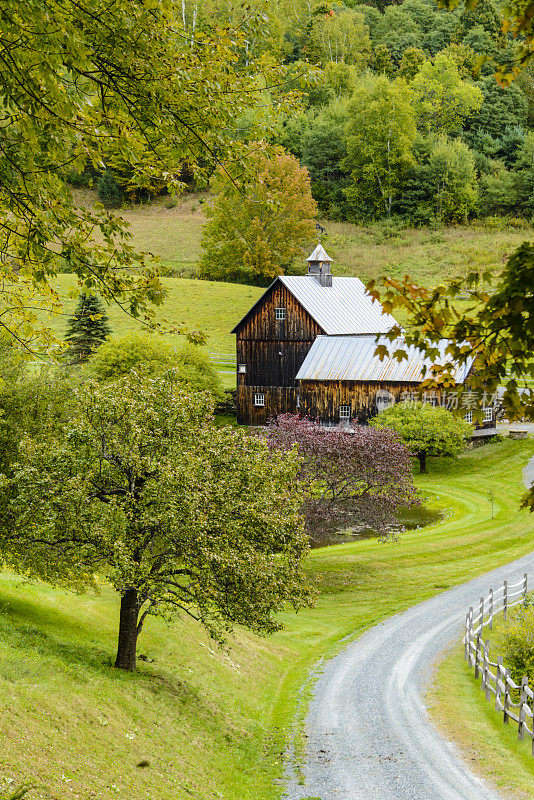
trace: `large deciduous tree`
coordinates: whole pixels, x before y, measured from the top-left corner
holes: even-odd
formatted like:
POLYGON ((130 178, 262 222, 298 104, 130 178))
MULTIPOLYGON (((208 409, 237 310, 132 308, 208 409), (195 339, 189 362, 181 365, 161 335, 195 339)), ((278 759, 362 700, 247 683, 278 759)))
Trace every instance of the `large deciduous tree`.
POLYGON ((483 101, 483 94, 478 87, 460 77, 457 66, 452 57, 438 53, 433 62, 427 61, 422 64, 410 85, 413 93, 414 103, 418 119, 418 123, 425 132, 446 134, 457 133, 466 117, 481 108, 483 101))
POLYGON ((212 409, 210 395, 182 393, 171 380, 138 378, 135 374, 103 388, 89 381, 78 395, 76 413, 57 439, 26 441, 24 459, 4 487, 3 519, 0 535, 1 560, 22 574, 81 588, 91 584, 94 572, 102 572, 121 596, 117 668, 135 669, 137 639, 147 615, 183 612, 199 620, 219 641, 234 624, 241 624, 259 632, 272 632, 281 626, 274 614, 288 603, 297 607, 308 600, 300 564, 308 546, 299 514, 301 499, 296 477, 300 462, 295 451, 283 452, 271 451, 265 441, 239 430, 215 427, 210 417, 212 409))
MULTIPOLYGON (((44 304, 57 307, 58 299, 52 280, 59 270, 73 271, 83 289, 96 289, 101 296, 119 303, 128 313, 152 320, 152 306, 162 301, 164 291, 153 264, 131 247, 121 220, 104 210, 77 207, 65 178, 69 172, 81 172, 87 167, 101 171, 112 158, 129 164, 131 188, 156 180, 171 190, 180 190, 182 166, 199 177, 214 164, 237 156, 234 137, 235 121, 259 100, 257 72, 276 85, 283 72, 267 63, 242 69, 238 57, 258 18, 250 12, 236 29, 199 25, 193 37, 181 20, 181 5, 173 0, 5 0, 0 11, 0 244, 0 327, 8 330, 24 348, 37 349, 51 344, 55 335, 34 310, 44 304)), ((273 92, 275 103, 283 92, 273 92)))
POLYGON ((464 420, 454 416, 448 409, 421 402, 405 402, 386 408, 369 422, 376 429, 390 429, 396 432, 412 453, 418 458, 421 472, 426 472, 427 456, 452 456, 461 452, 473 430, 473 426, 464 420))
POLYGON ((349 120, 347 128, 347 150, 346 167, 351 170, 352 185, 345 191, 355 217, 372 215, 375 210, 380 215, 390 215, 396 198, 401 189, 402 177, 413 161, 412 150, 417 134, 410 90, 402 81, 391 82, 384 76, 366 78, 356 90, 349 111, 349 120))
POLYGON ((395 511, 400 507, 418 502, 412 480, 410 453, 397 434, 390 430, 378 430, 365 426, 327 428, 309 419, 287 414, 278 416, 267 428, 267 438, 273 448, 288 452, 296 445, 302 460, 298 476, 305 496, 302 508, 309 534, 322 527, 339 529, 350 525, 362 525, 385 533, 395 521, 395 511))
POLYGON ((298 257, 302 258, 315 233, 314 220, 318 209, 312 197, 308 172, 295 157, 280 150, 271 159, 261 155, 253 161, 250 172, 239 186, 228 179, 227 175, 219 169, 213 186, 215 194, 213 204, 207 211, 208 221, 204 228, 202 253, 198 274, 209 279, 261 285, 267 285, 278 275, 290 270, 298 257))

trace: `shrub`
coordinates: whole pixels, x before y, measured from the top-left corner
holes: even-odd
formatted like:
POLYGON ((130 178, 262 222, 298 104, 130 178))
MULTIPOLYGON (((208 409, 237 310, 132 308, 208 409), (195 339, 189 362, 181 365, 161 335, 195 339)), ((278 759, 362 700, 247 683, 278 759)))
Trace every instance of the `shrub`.
POLYGON ((510 668, 512 677, 515 682, 520 684, 522 676, 527 675, 530 683, 534 683, 534 605, 530 604, 519 606, 511 610, 506 621, 500 620, 494 627, 493 638, 494 642, 492 650, 493 655, 502 655, 505 666, 510 668))
POLYGON ((172 371, 176 381, 193 391, 210 391, 217 401, 224 396, 219 377, 205 352, 196 346, 186 342, 179 349, 174 348, 167 342, 155 335, 143 334, 130 334, 122 337, 111 339, 103 344, 87 364, 87 374, 102 383, 112 381, 129 374, 134 370, 138 373, 155 377, 172 371))

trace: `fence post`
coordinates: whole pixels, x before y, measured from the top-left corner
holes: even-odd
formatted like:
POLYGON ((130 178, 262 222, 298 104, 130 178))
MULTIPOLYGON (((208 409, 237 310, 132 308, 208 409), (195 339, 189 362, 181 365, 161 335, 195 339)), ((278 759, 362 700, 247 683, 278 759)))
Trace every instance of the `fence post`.
POLYGON ((508 725, 509 721, 509 717, 508 712, 510 704, 509 688, 508 684, 508 680, 511 673, 510 669, 504 669, 504 683, 503 722, 508 725))
POLYGON ((521 684, 520 699, 518 730, 518 739, 522 741, 524 738, 524 723, 525 713, 523 708, 526 698, 525 686, 528 685, 528 676, 523 676, 521 684))
POLYGON ((495 703, 495 707, 498 712, 502 710, 500 701, 501 691, 499 683, 501 677, 502 657, 498 657, 497 661, 496 674, 496 682, 495 703))
POLYGON ((473 606, 469 606, 469 656, 468 660, 469 662, 469 666, 472 666, 471 661, 471 639, 473 635, 473 606))
POLYGON ((503 620, 506 620, 507 616, 508 594, 508 590, 507 581, 504 581, 503 596, 503 620))
POLYGON ((474 666, 475 668, 474 677, 477 678, 479 677, 479 658, 480 644, 481 636, 480 632, 477 634, 476 641, 475 663, 474 666))
POLYGON ((464 659, 469 662, 469 646, 470 638, 469 617, 469 613, 467 613, 466 616, 465 632, 464 641, 464 659))
POLYGON ((483 596, 480 600, 480 627, 481 631, 482 629, 484 625, 485 602, 483 596))
POLYGON ((493 589, 490 589, 489 596, 489 617, 488 621, 489 629, 492 629, 493 617, 493 589))
POLYGON ((484 643, 482 647, 482 670, 481 689, 487 694, 487 676, 486 672, 487 668, 487 661, 486 644, 484 643))
POLYGON ((484 653, 485 665, 485 698, 487 701, 491 699, 490 683, 488 679, 487 673, 489 669, 489 640, 486 640, 485 645, 484 653))
POLYGON ((522 592, 523 596, 523 603, 525 604, 527 600, 527 573, 524 573, 524 584, 522 592))

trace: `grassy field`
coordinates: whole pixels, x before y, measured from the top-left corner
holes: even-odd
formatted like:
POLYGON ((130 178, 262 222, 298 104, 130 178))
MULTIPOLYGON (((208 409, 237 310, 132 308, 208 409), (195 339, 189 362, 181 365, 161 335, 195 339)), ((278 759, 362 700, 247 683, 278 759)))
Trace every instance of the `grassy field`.
POLYGON ((295 712, 299 689, 312 665, 347 635, 355 635, 384 618, 442 590, 532 550, 533 519, 519 508, 521 470, 534 451, 534 441, 505 441, 468 452, 458 459, 431 462, 430 473, 416 478, 428 505, 447 511, 443 523, 404 535, 399 544, 382 545, 373 539, 311 552, 306 568, 319 593, 315 608, 282 615, 286 629, 265 641, 240 630, 227 654, 215 649, 192 622, 181 620, 171 627, 158 620, 149 621, 140 641, 140 651, 154 662, 140 662, 139 673, 125 676, 112 668, 118 609, 117 599, 103 586, 100 597, 74 595, 42 586, 32 586, 7 573, 0 580, 0 736, 3 746, 0 762, 0 780, 31 781, 49 788, 36 790, 33 797, 162 800, 169 798, 273 800, 279 793, 283 749, 295 712), (491 487, 496 493, 495 519, 485 493, 491 487), (145 768, 135 766, 145 759, 151 764, 145 768))
MULTIPOLYGON (((162 279, 168 291, 166 300, 156 316, 162 321, 184 324, 189 331, 200 330, 207 336, 206 349, 216 359, 224 387, 235 387, 235 336, 230 332, 260 295, 262 290, 254 287, 225 283, 210 282, 185 278, 167 277, 162 279), (219 354, 228 356, 223 362, 219 354)), ((73 312, 76 301, 68 297, 68 292, 75 284, 74 276, 62 273, 54 283, 62 298, 63 308, 61 313, 52 317, 43 313, 43 317, 58 336, 63 337, 68 316, 73 312)), ((118 306, 111 306, 107 309, 114 337, 134 331, 143 331, 143 325, 125 314, 118 306)), ((167 334, 167 339, 178 344, 181 337, 167 334)))
POLYGON ((503 725, 501 712, 496 711, 493 703, 485 700, 485 695, 480 689, 480 679, 476 679, 464 660, 462 648, 459 644, 449 651, 439 666, 434 685, 428 698, 433 718, 448 739, 454 742, 468 766, 496 787, 506 797, 524 800, 534 797, 534 760, 530 754, 531 742, 528 738, 520 743, 517 738, 517 725, 503 725))

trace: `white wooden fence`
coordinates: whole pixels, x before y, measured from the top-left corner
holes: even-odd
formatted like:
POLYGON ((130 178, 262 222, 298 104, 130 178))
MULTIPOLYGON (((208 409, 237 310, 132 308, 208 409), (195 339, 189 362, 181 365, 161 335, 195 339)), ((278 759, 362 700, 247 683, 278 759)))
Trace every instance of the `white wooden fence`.
POLYGON ((480 678, 482 691, 488 701, 495 697, 495 709, 503 713, 503 723, 508 724, 511 720, 518 725, 518 739, 523 740, 526 736, 532 740, 532 753, 534 757, 534 692, 528 682, 528 677, 524 676, 519 686, 510 678, 510 670, 503 663, 502 656, 495 661, 490 660, 490 642, 483 638, 486 629, 491 629, 495 615, 501 611, 505 620, 509 609, 526 601, 527 595, 527 573, 519 583, 510 585, 505 581, 502 587, 495 591, 491 589, 487 598, 481 598, 479 606, 475 609, 471 607, 466 618, 466 631, 463 641, 465 658, 474 669, 475 678, 480 678))
POLYGON ((235 374, 236 370, 236 353, 222 353, 211 351, 210 350, 209 355, 210 360, 214 365, 218 372, 222 374, 235 374))

